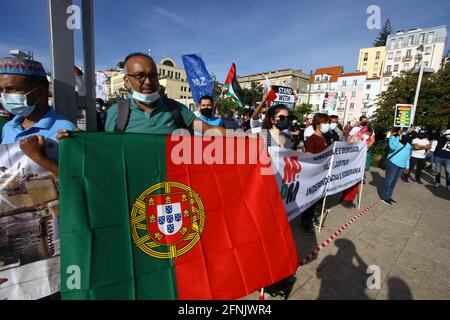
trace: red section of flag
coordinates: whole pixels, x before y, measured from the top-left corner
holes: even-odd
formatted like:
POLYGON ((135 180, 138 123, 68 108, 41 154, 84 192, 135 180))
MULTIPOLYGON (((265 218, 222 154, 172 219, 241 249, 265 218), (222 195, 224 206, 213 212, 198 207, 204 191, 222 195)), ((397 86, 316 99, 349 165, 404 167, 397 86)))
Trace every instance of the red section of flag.
MULTIPOLYGON (((200 195, 206 212, 205 228, 198 244, 187 253, 175 259, 176 280, 179 299, 238 299, 295 273, 298 266, 298 256, 289 223, 274 175, 261 175, 261 164, 239 164, 213 164, 175 165, 172 153, 173 147, 180 142, 172 142, 168 136, 167 145, 167 180, 179 182, 187 185, 200 195)), ((212 142, 201 142, 202 137, 194 137, 191 142, 192 152, 194 152, 194 139, 199 139, 195 142, 203 145, 203 149, 212 142)), ((248 160, 249 139, 246 139, 246 152, 248 160)), ((223 145, 226 146, 226 138, 214 138, 223 140, 223 145)), ((237 154, 233 159, 237 163, 237 154)))
POLYGON ((235 77, 236 71, 236 67, 234 62, 231 67, 228 75, 224 84, 226 85, 228 85, 226 84, 231 85, 234 77, 235 77))
POLYGON ((275 92, 272 88, 271 85, 268 89, 267 104, 269 107, 270 105, 277 97, 276 93, 275 92))

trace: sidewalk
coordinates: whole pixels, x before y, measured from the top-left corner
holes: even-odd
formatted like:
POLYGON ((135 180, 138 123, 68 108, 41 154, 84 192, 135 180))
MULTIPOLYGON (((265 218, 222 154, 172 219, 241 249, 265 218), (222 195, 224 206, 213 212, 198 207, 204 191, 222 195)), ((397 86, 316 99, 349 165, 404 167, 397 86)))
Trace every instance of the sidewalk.
MULTIPOLYGON (((430 171, 425 171, 422 185, 412 182, 406 183, 400 180, 397 185, 393 197, 398 203, 391 207, 380 203, 348 227, 333 241, 320 251, 316 258, 300 267, 296 275, 298 279, 288 300, 346 299, 450 299, 450 192, 443 187, 435 189, 430 171), (373 273, 366 273, 368 266, 378 266, 381 274, 381 289, 367 289, 367 281, 373 273)), ((302 260, 359 212, 357 209, 350 210, 338 204, 340 194, 329 198, 327 205, 331 211, 320 234, 316 228, 316 235, 307 235, 300 227, 300 220, 296 219, 291 222, 299 256, 302 260)), ((379 199, 377 191, 383 183, 384 171, 372 167, 371 172, 366 173, 366 182, 364 186, 361 210, 365 209, 379 199)), ((254 293, 244 299, 257 299, 258 294, 254 293)))

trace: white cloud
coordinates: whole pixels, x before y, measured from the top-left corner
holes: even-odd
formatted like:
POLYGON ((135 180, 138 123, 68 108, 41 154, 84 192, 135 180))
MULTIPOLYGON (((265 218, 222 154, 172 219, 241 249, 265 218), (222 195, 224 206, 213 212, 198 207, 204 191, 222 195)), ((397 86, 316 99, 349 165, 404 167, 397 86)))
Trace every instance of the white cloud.
POLYGON ((163 17, 167 18, 173 22, 179 24, 183 26, 190 26, 191 24, 189 20, 185 17, 181 15, 168 11, 165 9, 160 7, 156 7, 153 9, 154 13, 155 13, 163 17))

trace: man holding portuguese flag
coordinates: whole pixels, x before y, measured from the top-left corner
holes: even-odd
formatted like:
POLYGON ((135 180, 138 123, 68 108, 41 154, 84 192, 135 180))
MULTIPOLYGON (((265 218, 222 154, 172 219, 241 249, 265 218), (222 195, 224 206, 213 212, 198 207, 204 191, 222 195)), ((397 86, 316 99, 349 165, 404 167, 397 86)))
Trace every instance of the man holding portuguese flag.
MULTIPOLYGON (((296 273, 298 265, 298 257, 292 234, 274 175, 261 174, 271 164, 260 140, 255 151, 253 138, 197 137, 140 133, 137 129, 133 135, 119 132, 101 133, 71 133, 69 137, 61 141, 60 151, 61 257, 61 297, 67 299, 238 299, 296 273), (252 162, 251 152, 258 152, 258 162, 252 162)), ((146 73, 144 81, 153 77, 146 73)), ((136 116, 131 114, 129 122, 136 116)))

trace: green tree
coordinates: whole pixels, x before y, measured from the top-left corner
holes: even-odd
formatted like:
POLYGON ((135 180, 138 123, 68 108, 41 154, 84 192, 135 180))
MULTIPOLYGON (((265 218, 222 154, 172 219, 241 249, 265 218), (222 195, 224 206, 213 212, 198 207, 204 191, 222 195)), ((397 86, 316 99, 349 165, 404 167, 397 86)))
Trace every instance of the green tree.
POLYGON ((123 69, 124 67, 124 62, 123 61, 119 61, 116 65, 119 69, 123 69))
MULTIPOLYGON (((446 65, 445 68, 431 75, 424 74, 415 117, 415 126, 422 126, 430 129, 434 128, 440 130, 446 128, 450 119, 450 65, 446 65)), ((419 74, 410 72, 403 72, 401 77, 395 77, 389 85, 388 90, 380 94, 378 104, 378 108, 371 120, 372 125, 377 132, 385 133, 393 126, 394 122, 395 105, 401 103, 413 104, 419 74)))
POLYGON ((387 38, 388 36, 392 31, 391 23, 389 17, 385 22, 376 40, 374 41, 373 46, 373 47, 384 46, 386 45, 387 38))
POLYGON ((308 115, 312 113, 313 109, 313 108, 312 104, 303 103, 299 105, 296 105, 293 111, 293 115, 297 118, 299 122, 303 122, 307 120, 308 115))
POLYGON ((243 88, 244 98, 247 104, 251 106, 256 106, 257 102, 261 102, 263 95, 263 87, 259 84, 255 83, 257 82, 252 81, 251 84, 251 89, 243 88))

